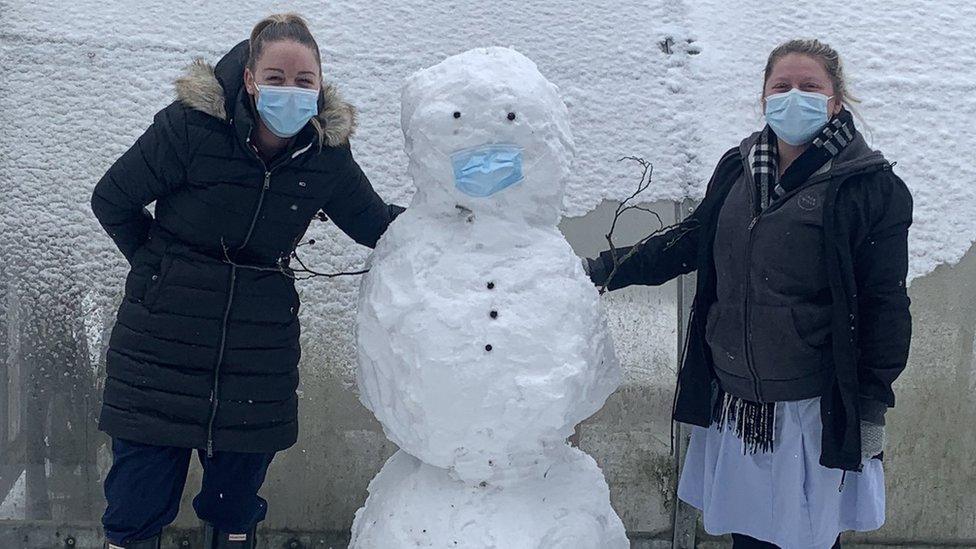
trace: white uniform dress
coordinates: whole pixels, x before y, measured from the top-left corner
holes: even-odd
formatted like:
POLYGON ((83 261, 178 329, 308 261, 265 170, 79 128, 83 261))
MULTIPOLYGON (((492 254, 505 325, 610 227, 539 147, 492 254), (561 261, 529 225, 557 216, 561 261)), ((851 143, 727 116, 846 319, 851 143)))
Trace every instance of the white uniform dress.
POLYGON ((731 429, 719 430, 717 424, 707 429, 695 426, 679 484, 678 498, 703 511, 704 528, 710 535, 742 534, 777 545, 784 549, 828 549, 833 546, 839 534, 846 531, 873 531, 883 526, 885 514, 885 488, 882 462, 876 459, 866 460, 860 473, 848 472, 841 488, 843 471, 820 466, 822 424, 820 414, 820 398, 777 403, 774 448, 771 453, 743 454, 743 443, 731 429))

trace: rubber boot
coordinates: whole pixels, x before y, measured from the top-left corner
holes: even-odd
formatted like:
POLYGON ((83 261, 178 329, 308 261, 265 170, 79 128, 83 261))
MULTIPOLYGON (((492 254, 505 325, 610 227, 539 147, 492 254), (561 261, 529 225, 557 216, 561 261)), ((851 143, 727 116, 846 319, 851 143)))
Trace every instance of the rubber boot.
POLYGON ((154 537, 139 541, 135 541, 129 542, 123 545, 117 545, 106 541, 104 545, 104 549, 160 549, 161 545, 161 536, 159 535, 154 536, 154 537))
POLYGON ((256 528, 246 533, 232 533, 222 532, 209 523, 204 523, 204 543, 203 547, 206 549, 254 549, 256 546, 256 528))

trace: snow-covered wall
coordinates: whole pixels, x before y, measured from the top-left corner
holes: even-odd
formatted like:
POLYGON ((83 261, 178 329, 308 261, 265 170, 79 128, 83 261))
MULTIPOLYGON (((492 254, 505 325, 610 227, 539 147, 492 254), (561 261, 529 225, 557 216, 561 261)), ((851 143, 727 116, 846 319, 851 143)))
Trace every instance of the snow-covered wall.
MULTIPOLYGON (((827 39, 845 56, 853 90, 864 102, 860 109, 875 145, 886 153, 916 195, 916 222, 912 235, 912 276, 919 277, 962 258, 976 237, 976 164, 972 159, 976 118, 976 49, 972 45, 976 3, 966 0, 806 0, 794 2, 683 0, 562 1, 558 0, 298 0, 294 1, 0 0, 0 275, 4 330, 11 332, 0 357, 30 356, 29 337, 10 326, 33 324, 36 339, 50 340, 49 328, 58 324, 68 336, 84 334, 76 348, 68 344, 46 350, 50 356, 80 355, 39 375, 69 379, 68 387, 97 387, 101 365, 98 358, 120 291, 126 265, 90 214, 87 201, 94 183, 173 97, 172 81, 194 56, 214 61, 248 34, 254 22, 270 12, 292 10, 306 15, 322 46, 325 73, 362 112, 353 152, 383 197, 404 204, 412 194, 399 128, 399 88, 405 77, 448 56, 479 45, 513 46, 537 62, 543 73, 560 87, 569 106, 579 153, 563 211, 574 218, 633 191, 635 171, 617 158, 634 154, 655 162, 654 180, 648 201, 699 197, 716 159, 761 123, 758 106, 762 67, 770 48, 787 39, 803 35, 827 39)), ((286 459, 312 478, 335 476, 332 463, 349 463, 342 479, 317 480, 318 502, 279 503, 277 524, 300 528, 314 516, 328 516, 327 526, 347 525, 367 480, 390 451, 349 390, 353 361, 351 321, 358 283, 317 280, 303 283, 303 444, 286 459), (342 438, 339 451, 323 443, 324 437, 342 438)), ((672 339, 640 336, 642 324, 658 334, 674 323, 674 304, 656 294, 626 294, 613 298, 619 342, 631 371, 628 406, 636 406, 654 387, 653 436, 666 436, 667 393, 671 380, 661 376, 674 364, 648 368, 649 357, 673 357, 672 339)), ((647 494, 626 494, 627 472, 640 458, 615 464, 628 449, 666 448, 666 442, 635 441, 630 433, 603 437, 617 448, 603 454, 619 474, 611 480, 629 529, 653 530, 665 524, 647 494)), ((359 266, 366 254, 329 226, 314 224, 310 235, 320 241, 309 253, 311 262, 324 270, 359 266)), ((666 455, 643 473, 666 475, 666 455)), ((102 465, 92 475, 104 474, 105 452, 92 458, 102 465)), ((289 479, 275 478, 270 489, 286 487, 289 479)), ((94 403, 78 401, 90 419, 94 403)), ((612 413, 642 413, 623 406, 612 413)), ((9 379, 28 376, 11 370, 9 379)), ((602 220, 592 231, 606 231, 602 220)))

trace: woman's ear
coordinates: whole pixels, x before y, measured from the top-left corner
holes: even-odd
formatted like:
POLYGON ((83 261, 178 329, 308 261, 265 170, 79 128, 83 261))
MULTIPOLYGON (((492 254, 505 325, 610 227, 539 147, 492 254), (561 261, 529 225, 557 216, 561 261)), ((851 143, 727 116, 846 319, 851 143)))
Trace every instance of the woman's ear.
POLYGON ((248 93, 253 96, 256 96, 257 92, 256 85, 253 74, 247 66, 244 70, 244 81, 245 87, 248 93))

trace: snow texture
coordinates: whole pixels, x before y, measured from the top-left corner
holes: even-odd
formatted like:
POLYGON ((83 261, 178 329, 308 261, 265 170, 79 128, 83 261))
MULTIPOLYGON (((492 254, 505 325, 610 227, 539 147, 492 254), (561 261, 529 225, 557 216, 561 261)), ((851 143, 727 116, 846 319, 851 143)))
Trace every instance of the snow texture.
POLYGON ((563 178, 573 157, 567 112, 556 90, 527 58, 509 48, 475 50, 453 57, 410 78, 403 91, 404 132, 411 173, 419 188, 408 210, 389 229, 372 257, 371 271, 364 277, 358 318, 359 386, 364 404, 379 418, 392 442, 429 464, 452 469, 466 482, 518 480, 521 470, 549 448, 562 445, 576 424, 598 411, 620 382, 620 373, 597 292, 556 225, 563 178), (455 189, 450 153, 490 143, 511 143, 523 147, 525 180, 488 198, 472 198, 455 189))
MULTIPOLYGON (((566 182, 563 215, 581 216, 605 200, 620 200, 632 192, 633 166, 616 161, 624 155, 640 155, 655 163, 654 184, 646 200, 699 197, 719 155, 762 124, 758 105, 762 64, 777 43, 800 35, 824 38, 840 49, 874 145, 884 151, 915 194, 916 221, 911 234, 911 277, 958 261, 976 238, 976 167, 970 159, 976 145, 971 128, 976 118, 976 48, 970 47, 976 4, 968 0, 802 0, 790 3, 697 1, 554 2, 539 0, 454 1, 388 0, 203 1, 0 0, 3 25, 0 41, 0 267, 6 281, 24 294, 20 302, 32 309, 40 295, 81 302, 111 325, 127 265, 91 216, 87 200, 96 181, 149 124, 153 114, 174 98, 172 81, 195 56, 213 62, 249 33, 254 23, 269 12, 295 10, 307 16, 323 50, 324 73, 360 111, 360 128, 352 143, 356 157, 383 198, 405 204, 414 191, 399 133, 401 84, 407 76, 448 56, 478 46, 513 46, 533 59, 562 91, 575 132, 578 159, 566 182)), ((305 379, 352 380, 356 368, 352 325, 359 286, 357 280, 318 280, 301 284, 305 379)), ((360 266, 368 254, 329 224, 314 224, 308 235, 318 241, 304 256, 318 270, 344 271, 360 266)))
POLYGON ((557 460, 542 474, 509 488, 470 486, 452 480, 445 470, 425 464, 403 451, 396 453, 369 485, 370 496, 365 507, 356 513, 350 549, 382 549, 410 547, 484 549, 620 549, 630 547, 622 523, 609 504, 609 491, 600 470, 592 458, 575 449, 563 447, 557 460))

